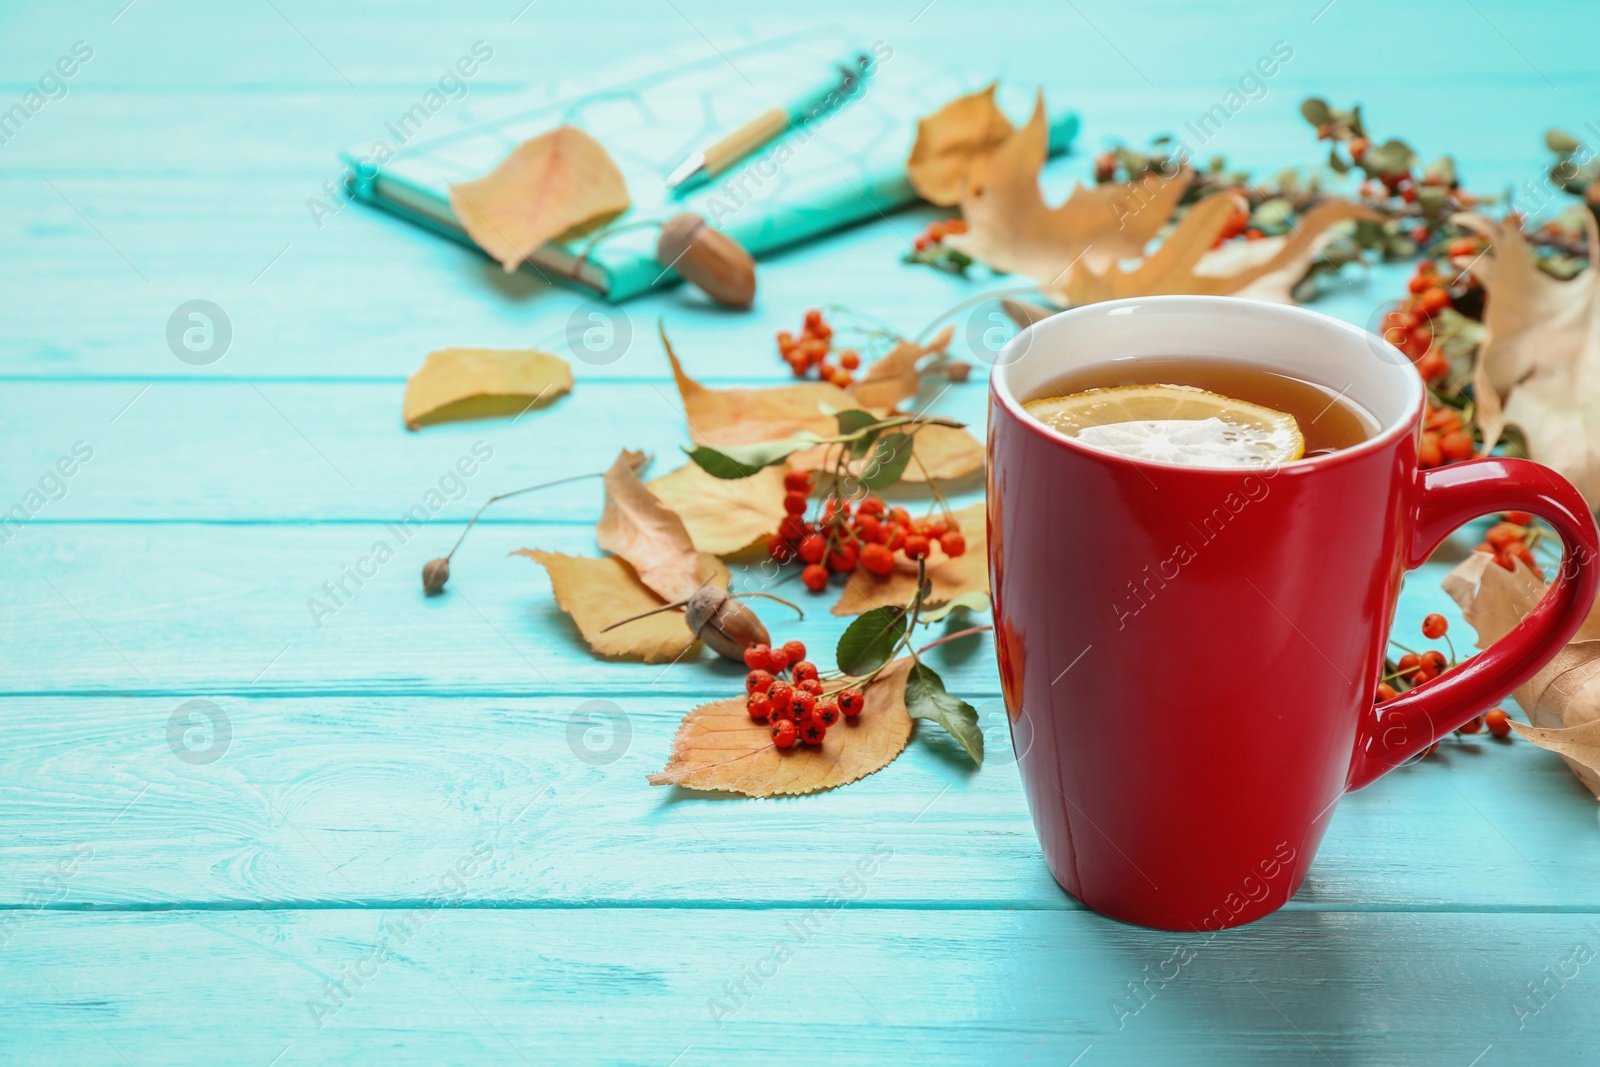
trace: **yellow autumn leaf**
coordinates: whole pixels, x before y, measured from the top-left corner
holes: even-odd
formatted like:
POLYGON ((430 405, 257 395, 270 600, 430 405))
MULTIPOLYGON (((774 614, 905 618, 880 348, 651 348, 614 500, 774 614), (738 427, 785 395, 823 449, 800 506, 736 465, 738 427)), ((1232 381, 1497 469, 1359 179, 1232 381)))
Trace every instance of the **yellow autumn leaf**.
MULTIPOLYGON (((979 503, 955 511, 954 517, 966 543, 966 549, 960 557, 947 557, 935 542, 927 562, 926 577, 931 585, 931 593, 924 601, 924 607, 937 607, 965 593, 989 593, 985 504, 979 503)), ((895 571, 880 579, 860 568, 850 575, 832 612, 839 616, 858 615, 878 607, 907 604, 916 590, 917 565, 897 554, 895 571)))
MULTIPOLYGON (((594 652, 600 655, 654 662, 675 660, 696 643, 680 612, 663 612, 602 633, 610 625, 662 606, 665 602, 642 583, 632 567, 618 557, 589 558, 535 549, 518 549, 514 554, 537 560, 547 571, 558 606, 571 617, 594 652)), ((731 579, 728 570, 714 556, 700 555, 698 579, 726 587, 731 579)))
POLYGON ((685 716, 674 740, 671 755, 662 772, 648 777, 651 785, 674 785, 695 790, 733 792, 758 797, 805 794, 846 784, 884 768, 904 750, 913 728, 904 700, 905 680, 912 662, 909 656, 886 667, 867 691, 864 708, 855 720, 842 719, 829 729, 820 746, 798 745, 782 751, 773 744, 768 724, 749 719, 744 696, 698 705, 685 716))
POLYGON ((990 158, 1013 132, 1014 126, 995 103, 996 82, 984 89, 955 98, 918 122, 916 137, 907 162, 907 176, 916 193, 931 203, 947 206, 958 203, 964 190, 971 185, 981 184, 986 176, 990 158))
POLYGON ((640 581, 668 603, 687 599, 701 583, 696 548, 680 516, 647 489, 636 473, 638 454, 624 450, 604 475, 605 496, 602 514, 596 525, 596 542, 600 548, 618 556, 630 564, 640 581))
POLYGON ((1519 225, 1495 222, 1475 214, 1456 216, 1456 221, 1487 236, 1493 251, 1464 264, 1481 280, 1487 293, 1484 317, 1485 333, 1474 378, 1477 418, 1488 450, 1507 424, 1521 429, 1530 457, 1558 471, 1576 486, 1592 507, 1600 503, 1600 229, 1592 213, 1584 212, 1589 260, 1588 269, 1563 282, 1537 268, 1534 253, 1519 225))
MULTIPOLYGON (((775 387, 716 389, 707 387, 688 376, 664 333, 663 341, 680 394, 693 443, 714 446, 749 444, 786 439, 804 431, 827 437, 837 433, 838 423, 833 413, 862 406, 849 392, 830 383, 810 382, 775 387)), ((933 425, 918 429, 913 450, 914 459, 902 478, 907 482, 959 479, 982 469, 985 448, 965 429, 933 425)), ((797 469, 821 470, 827 448, 821 446, 793 454, 788 461, 797 469)))
POLYGON ((647 483, 646 488, 680 517, 697 551, 725 557, 762 543, 777 527, 786 514, 784 507, 784 468, 769 467, 743 479, 717 479, 692 462, 647 483))
POLYGON ((557 356, 537 350, 452 348, 429 352, 422 367, 408 379, 403 401, 403 418, 409 430, 441 422, 519 414, 532 407, 548 403, 572 390, 573 379, 569 363, 557 356))
MULTIPOLYGON (((1512 726, 1532 743, 1559 753, 1579 780, 1600 798, 1600 679, 1600 611, 1593 608, 1573 639, 1536 675, 1513 693, 1532 724, 1531 730, 1513 721, 1512 726)), ((1485 648, 1506 634, 1528 613, 1546 592, 1547 586, 1520 560, 1514 573, 1495 564, 1491 552, 1474 552, 1447 575, 1441 585, 1462 609, 1464 617, 1477 633, 1477 647, 1485 648)))
POLYGON ((625 211, 630 203, 624 177, 604 147, 579 128, 563 126, 518 144, 490 173, 476 180, 450 185, 450 206, 473 241, 512 272, 536 249, 550 241, 583 228, 598 226, 625 211))
POLYGON ((854 397, 857 405, 867 410, 888 410, 916 396, 920 388, 922 376, 916 365, 925 357, 944 352, 953 338, 954 325, 947 325, 924 346, 906 338, 898 341, 892 349, 869 364, 860 377, 849 386, 847 391, 854 397))

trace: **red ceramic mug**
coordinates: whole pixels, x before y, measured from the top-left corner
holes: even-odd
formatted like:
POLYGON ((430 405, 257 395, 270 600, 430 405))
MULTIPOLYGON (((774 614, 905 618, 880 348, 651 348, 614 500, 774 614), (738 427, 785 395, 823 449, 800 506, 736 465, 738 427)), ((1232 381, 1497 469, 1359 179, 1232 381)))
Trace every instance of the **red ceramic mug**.
POLYGON ((1172 296, 1098 303, 1056 315, 1025 329, 1001 352, 991 378, 987 520, 998 652, 1014 747, 1042 850, 1056 881, 1088 907, 1118 920, 1171 930, 1219 929, 1252 921, 1276 910, 1298 890, 1341 794, 1367 784, 1498 702, 1537 671, 1574 633, 1597 596, 1597 527, 1577 490, 1547 468, 1522 460, 1485 458, 1420 472, 1416 461, 1425 396, 1418 376, 1402 353, 1358 327, 1300 308, 1229 298, 1172 296), (1065 372, 1122 357, 1185 355, 1243 361, 1337 389, 1377 418, 1380 432, 1355 447, 1265 470, 1196 468, 1133 460, 1081 444, 1038 423, 1020 406, 1065 372), (1501 510, 1526 510, 1549 522, 1562 538, 1566 559, 1549 593, 1512 632, 1466 664, 1378 708, 1372 704, 1403 570, 1419 565, 1452 530, 1470 519, 1501 510))

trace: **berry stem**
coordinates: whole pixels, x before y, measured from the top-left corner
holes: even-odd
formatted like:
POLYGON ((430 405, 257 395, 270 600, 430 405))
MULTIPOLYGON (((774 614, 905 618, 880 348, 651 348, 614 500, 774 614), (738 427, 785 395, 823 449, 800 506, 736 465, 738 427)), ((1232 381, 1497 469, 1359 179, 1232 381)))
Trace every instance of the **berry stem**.
POLYGON ((923 654, 940 645, 965 637, 992 630, 993 625, 980 625, 971 627, 943 636, 916 650, 917 654, 923 654))
POLYGON ((458 549, 468 533, 489 506, 499 501, 524 494, 582 480, 601 477, 604 472, 592 472, 585 474, 572 476, 496 495, 488 498, 473 515, 445 559, 449 561, 458 549))

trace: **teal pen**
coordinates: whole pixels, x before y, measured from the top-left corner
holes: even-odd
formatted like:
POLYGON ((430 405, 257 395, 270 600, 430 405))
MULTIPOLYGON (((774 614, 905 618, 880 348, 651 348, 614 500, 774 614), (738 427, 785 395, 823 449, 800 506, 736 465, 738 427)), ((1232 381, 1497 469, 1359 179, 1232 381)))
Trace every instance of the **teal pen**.
POLYGON ((859 50, 833 65, 827 81, 789 106, 769 108, 717 141, 686 158, 665 181, 668 189, 681 194, 716 177, 761 147, 794 128, 815 120, 825 111, 830 112, 859 97, 865 82, 876 70, 877 61, 870 51, 859 50))

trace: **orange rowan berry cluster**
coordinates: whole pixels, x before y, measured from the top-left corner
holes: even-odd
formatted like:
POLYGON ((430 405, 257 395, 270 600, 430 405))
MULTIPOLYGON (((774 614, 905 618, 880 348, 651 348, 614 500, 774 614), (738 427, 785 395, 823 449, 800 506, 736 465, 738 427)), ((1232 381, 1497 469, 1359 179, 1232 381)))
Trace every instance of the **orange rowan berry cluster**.
POLYGON ((1544 579, 1544 572, 1533 553, 1528 541, 1531 531, 1532 516, 1525 512, 1506 512, 1503 521, 1490 528, 1476 550, 1494 554, 1496 564, 1509 571, 1515 571, 1517 561, 1524 562, 1538 578, 1544 579))
POLYGON ((916 252, 925 252, 942 243, 946 236, 967 233, 968 224, 961 218, 950 218, 932 221, 913 241, 913 247, 916 252))
MULTIPOLYGON (((1374 704, 1383 705, 1395 699, 1404 691, 1397 686, 1402 684, 1408 689, 1433 679, 1455 666, 1452 644, 1452 658, 1447 659, 1444 653, 1431 649, 1419 653, 1408 651, 1393 664, 1393 669, 1380 680, 1374 695, 1374 704)), ((1460 734, 1476 734, 1486 729, 1494 738, 1504 738, 1511 733, 1508 714, 1501 708, 1493 708, 1459 728, 1456 732, 1460 734)), ((1449 621, 1441 614, 1431 613, 1422 620, 1421 633, 1429 640, 1448 639, 1449 621)), ((1421 754, 1424 758, 1436 751, 1439 743, 1435 742, 1421 754)), ((1509 513, 1516 517, 1524 513, 1509 513)))
POLYGON ((834 329, 825 319, 820 309, 811 308, 806 312, 799 336, 787 330, 777 331, 776 338, 779 353, 788 364, 796 377, 805 378, 814 368, 822 380, 844 387, 852 384, 854 371, 861 366, 860 352, 852 348, 834 349, 834 329), (830 355, 836 355, 837 363, 828 361, 830 355))
POLYGON ((946 516, 930 516, 916 521, 903 507, 890 507, 877 497, 868 496, 853 505, 836 494, 826 496, 814 521, 805 517, 811 506, 812 481, 805 471, 789 471, 785 476, 785 516, 769 544, 770 555, 779 563, 803 562, 802 583, 813 592, 822 592, 833 574, 850 574, 860 567, 876 578, 885 578, 894 571, 896 552, 913 562, 926 558, 935 542, 948 557, 960 556, 967 550, 964 535, 946 516))
POLYGON ((749 671, 746 678, 747 710, 751 720, 768 722, 774 745, 780 749, 789 749, 798 743, 821 745, 828 730, 842 718, 855 719, 865 707, 865 698, 862 689, 850 687, 826 695, 816 666, 805 658, 806 648, 800 641, 789 641, 777 649, 760 643, 745 650, 744 659, 749 671))

